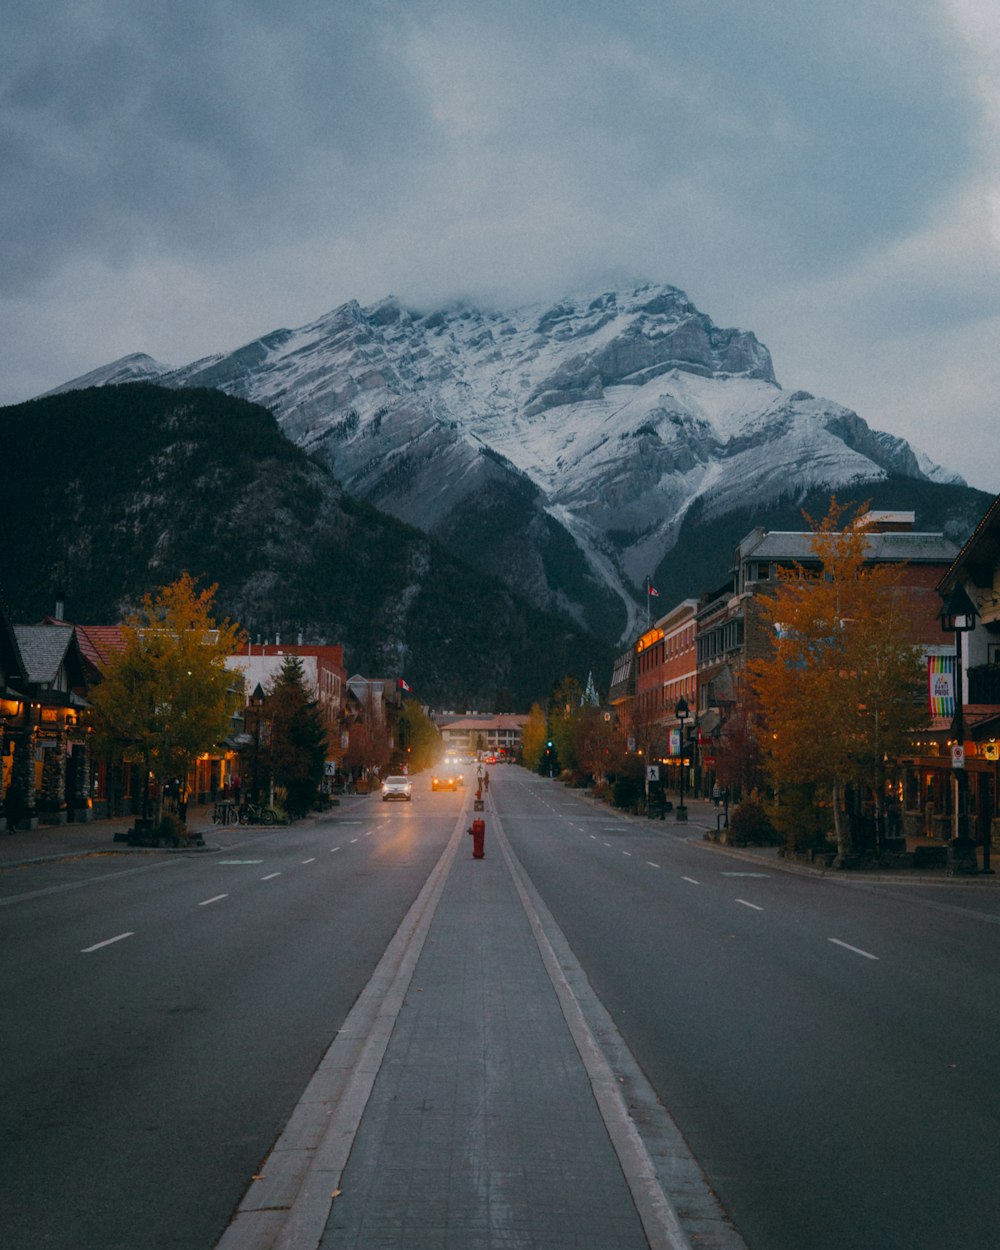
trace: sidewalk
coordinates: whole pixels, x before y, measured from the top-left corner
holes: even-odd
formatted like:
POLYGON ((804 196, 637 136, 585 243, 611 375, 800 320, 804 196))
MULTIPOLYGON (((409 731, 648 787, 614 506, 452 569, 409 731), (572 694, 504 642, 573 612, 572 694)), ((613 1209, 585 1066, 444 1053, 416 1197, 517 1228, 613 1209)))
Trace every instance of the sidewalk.
MULTIPOLYGON (((669 827, 674 831, 690 830, 692 840, 703 842, 705 847, 715 852, 766 865, 773 870, 832 877, 845 882, 883 881, 964 885, 1000 886, 1000 847, 992 847, 991 866, 995 871, 992 875, 953 875, 943 866, 927 867, 871 865, 849 870, 842 870, 785 859, 780 846, 736 846, 719 843, 706 835, 716 833, 724 819, 724 812, 710 800, 686 797, 685 802, 688 809, 688 822, 676 822, 675 812, 667 812, 663 820, 638 816, 612 809, 615 813, 639 824, 648 824, 651 829, 669 827)), ((919 846, 929 846, 946 850, 946 844, 938 840, 920 838, 907 840, 908 852, 919 846)), ((980 847, 977 851, 978 864, 982 867, 982 851, 980 847)))
MULTIPOLYGON (((115 843, 115 833, 125 832, 133 826, 136 818, 132 815, 92 821, 59 825, 39 825, 36 830, 0 831, 0 869, 21 864, 99 853, 132 854, 150 853, 148 848, 132 848, 123 842, 115 843)), ((204 835, 207 846, 177 853, 211 850, 212 833, 219 834, 219 828, 212 823, 213 804, 190 806, 188 816, 188 828, 204 835)))

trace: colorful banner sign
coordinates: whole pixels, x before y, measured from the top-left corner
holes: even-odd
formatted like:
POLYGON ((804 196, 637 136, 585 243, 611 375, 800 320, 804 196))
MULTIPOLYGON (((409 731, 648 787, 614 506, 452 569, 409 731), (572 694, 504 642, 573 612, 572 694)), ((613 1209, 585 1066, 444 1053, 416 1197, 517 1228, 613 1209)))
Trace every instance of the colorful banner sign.
POLYGON ((930 656, 928 660, 928 687, 930 716, 952 718, 955 712, 955 656, 930 656))

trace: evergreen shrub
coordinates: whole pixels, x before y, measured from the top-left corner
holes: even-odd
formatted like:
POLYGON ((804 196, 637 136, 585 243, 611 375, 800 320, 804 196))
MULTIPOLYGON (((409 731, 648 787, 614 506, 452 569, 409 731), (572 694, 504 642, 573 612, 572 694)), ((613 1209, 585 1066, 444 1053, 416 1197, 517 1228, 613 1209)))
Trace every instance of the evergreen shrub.
POLYGON ((763 805, 754 800, 745 800, 734 809, 730 816, 727 842, 732 845, 775 845, 779 840, 775 829, 763 805))

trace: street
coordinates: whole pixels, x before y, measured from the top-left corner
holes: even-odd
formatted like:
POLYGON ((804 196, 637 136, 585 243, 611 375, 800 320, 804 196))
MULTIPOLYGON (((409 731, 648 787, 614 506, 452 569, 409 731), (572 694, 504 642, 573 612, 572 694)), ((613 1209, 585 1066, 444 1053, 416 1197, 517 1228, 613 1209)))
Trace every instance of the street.
POLYGON ((642 1068, 677 1123, 748 1245, 761 1250, 920 1249, 956 1245, 984 1250, 996 1244, 996 1178, 1000 1173, 1000 1100, 995 1079, 1000 1025, 1000 892, 971 886, 869 886, 771 871, 695 842, 699 831, 670 821, 629 821, 595 807, 572 792, 519 771, 494 793, 507 836, 642 1068))
POLYGON ((325 820, 276 830, 228 829, 211 836, 228 846, 217 854, 195 856, 107 856, 0 872, 0 1023, 4 1244, 9 1247, 144 1250, 167 1246, 209 1250, 224 1226, 446 842, 461 800, 444 794, 405 805, 360 798, 325 820))
MULTIPOLYGON (((515 768, 494 768, 488 803, 487 857, 494 865, 498 827, 750 1250, 942 1250, 986 1250, 996 1244, 996 1178, 1000 1173, 995 1039, 1000 1025, 1000 890, 956 882, 946 886, 869 884, 781 871, 772 861, 730 854, 703 842, 693 806, 690 825, 627 818, 559 784, 515 768)), ((214 854, 99 856, 0 871, 0 966, 5 1246, 65 1250, 211 1250, 410 906, 439 860, 471 791, 471 769, 465 792, 431 794, 429 778, 416 777, 412 804, 353 797, 331 814, 288 828, 219 830, 214 854)))

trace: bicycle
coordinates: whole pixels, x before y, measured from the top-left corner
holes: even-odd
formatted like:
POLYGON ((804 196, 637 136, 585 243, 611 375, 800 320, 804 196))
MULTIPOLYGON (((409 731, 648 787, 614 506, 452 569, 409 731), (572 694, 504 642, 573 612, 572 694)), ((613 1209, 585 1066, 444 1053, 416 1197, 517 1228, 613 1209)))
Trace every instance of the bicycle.
POLYGON ((254 804, 249 802, 242 805, 239 810, 239 824, 244 825, 253 824, 274 825, 277 820, 277 813, 272 808, 254 804))

